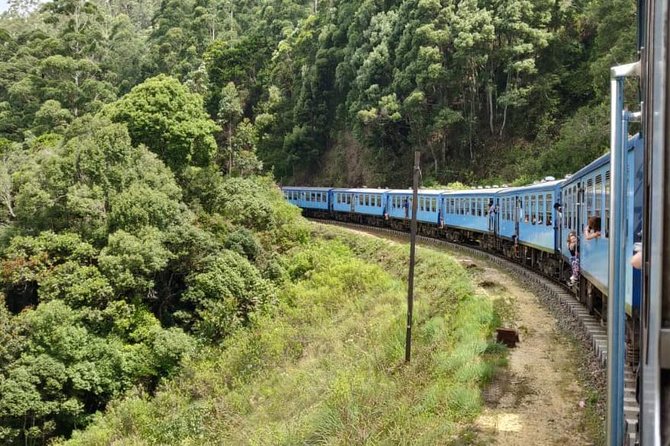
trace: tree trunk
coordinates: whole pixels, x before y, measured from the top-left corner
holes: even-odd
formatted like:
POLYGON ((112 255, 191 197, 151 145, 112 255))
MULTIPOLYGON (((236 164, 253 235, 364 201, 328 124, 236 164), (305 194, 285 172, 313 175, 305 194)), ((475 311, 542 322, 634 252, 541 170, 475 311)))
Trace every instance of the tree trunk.
MULTIPOLYGON (((502 138, 506 122, 508 106, 508 101, 506 101, 504 108, 503 115, 503 119, 500 130, 499 134, 502 138)), ((511 75, 511 70, 510 70, 507 77, 505 89, 506 93, 509 88, 510 81, 511 75)))
POLYGON ((493 86, 489 85, 487 89, 488 91, 488 98, 489 118, 489 122, 490 132, 492 136, 495 132, 494 127, 494 119, 493 96, 493 86))

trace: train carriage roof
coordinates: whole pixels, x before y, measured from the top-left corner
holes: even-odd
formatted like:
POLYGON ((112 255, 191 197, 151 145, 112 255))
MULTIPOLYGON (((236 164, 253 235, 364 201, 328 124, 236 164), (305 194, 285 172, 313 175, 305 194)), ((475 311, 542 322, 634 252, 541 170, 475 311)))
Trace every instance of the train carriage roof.
POLYGON ((585 176, 589 174, 595 170, 599 169, 605 165, 609 164, 610 160, 610 154, 608 153, 603 155, 578 171, 574 174, 570 176, 570 178, 566 180, 564 186, 566 186, 578 181, 579 181, 585 176))
POLYGON ((481 189, 476 189, 454 190, 450 190, 444 191, 444 195, 453 197, 460 196, 492 196, 502 189, 500 188, 483 188, 481 189))
POLYGON ((332 190, 332 188, 322 187, 308 187, 290 186, 286 186, 281 188, 282 190, 289 191, 300 191, 321 192, 327 192, 331 190, 332 190))
MULTIPOLYGON (((418 195, 439 195, 445 192, 444 190, 426 189, 418 189, 418 195)), ((393 189, 388 191, 391 195, 412 195, 414 190, 410 189, 393 189)))
POLYGON ((546 181, 535 184, 524 186, 507 188, 499 190, 497 194, 499 195, 514 194, 530 192, 537 191, 545 191, 554 190, 558 186, 562 185, 562 183, 566 181, 564 179, 547 181, 546 181))
POLYGON ((382 194, 388 192, 388 189, 372 188, 336 188, 332 189, 333 192, 348 193, 365 193, 382 194))

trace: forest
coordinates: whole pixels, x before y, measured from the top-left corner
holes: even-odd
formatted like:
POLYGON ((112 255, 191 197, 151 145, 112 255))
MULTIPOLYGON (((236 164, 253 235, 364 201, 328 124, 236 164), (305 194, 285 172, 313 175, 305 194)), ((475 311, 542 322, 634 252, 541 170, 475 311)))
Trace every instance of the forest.
POLYGON ((423 184, 523 182, 574 171, 606 150, 608 134, 607 85, 610 65, 630 61, 635 52, 635 1, 629 0, 57 0, 12 0, 0 19, 0 439, 3 444, 45 444, 88 426, 107 405, 131 391, 151 394, 166 380, 179 374, 184 360, 223 343, 281 303, 285 284, 297 278, 294 252, 310 240, 310 231, 296 209, 284 202, 276 184, 408 186, 414 149, 423 151, 423 184))

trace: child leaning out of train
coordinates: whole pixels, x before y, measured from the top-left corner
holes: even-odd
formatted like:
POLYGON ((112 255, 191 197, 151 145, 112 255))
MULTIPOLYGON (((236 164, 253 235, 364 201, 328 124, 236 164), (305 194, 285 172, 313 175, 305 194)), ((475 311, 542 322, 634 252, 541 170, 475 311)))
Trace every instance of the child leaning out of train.
POLYGON ((600 217, 595 215, 588 218, 587 225, 585 228, 584 235, 586 240, 590 240, 592 239, 601 237, 600 217))
POLYGON ((571 258, 571 268, 572 274, 567 285, 571 286, 575 284, 579 280, 580 272, 579 249, 579 240, 575 231, 571 231, 568 236, 567 241, 568 250, 569 250, 571 258))

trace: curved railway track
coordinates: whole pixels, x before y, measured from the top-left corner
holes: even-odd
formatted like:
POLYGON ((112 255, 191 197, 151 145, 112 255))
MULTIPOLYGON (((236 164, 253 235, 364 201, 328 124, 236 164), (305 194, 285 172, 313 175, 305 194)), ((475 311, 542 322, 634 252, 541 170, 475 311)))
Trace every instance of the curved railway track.
MULTIPOLYGON (((448 248, 478 258, 486 260, 509 272, 518 278, 539 297, 541 301, 555 317, 569 323, 577 337, 582 339, 593 355, 601 369, 605 370, 607 358, 607 330, 570 291, 567 287, 551 278, 529 269, 509 259, 472 246, 462 245, 417 234, 417 241, 425 245, 448 248)), ((625 370, 624 393, 624 410, 626 425, 626 444, 631 446, 636 444, 639 408, 636 398, 636 382, 634 372, 627 364, 625 370)), ((316 222, 404 239, 409 239, 409 233, 392 229, 339 221, 309 217, 308 219, 316 222)))

